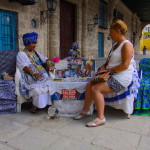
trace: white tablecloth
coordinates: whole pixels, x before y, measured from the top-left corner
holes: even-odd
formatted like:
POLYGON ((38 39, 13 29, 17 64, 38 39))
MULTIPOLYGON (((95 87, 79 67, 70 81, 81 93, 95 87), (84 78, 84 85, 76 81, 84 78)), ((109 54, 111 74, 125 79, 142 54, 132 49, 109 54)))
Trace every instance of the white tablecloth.
MULTIPOLYGON (((80 113, 82 110, 84 104, 84 100, 53 100, 53 104, 58 110, 58 116, 65 116, 72 117, 80 113)), ((85 91, 85 90, 87 82, 51 82, 49 88, 50 95, 52 95, 57 92, 60 94, 62 94, 62 90, 65 89, 75 89, 80 93, 86 92, 85 91)), ((90 110, 90 111, 92 115, 94 108, 92 104, 90 110)))
POLYGON ((50 82, 49 89, 50 95, 52 95, 57 92, 60 94, 62 94, 62 90, 65 89, 75 89, 80 93, 86 92, 85 91, 85 89, 87 82, 58 82, 54 81, 56 82, 50 82))

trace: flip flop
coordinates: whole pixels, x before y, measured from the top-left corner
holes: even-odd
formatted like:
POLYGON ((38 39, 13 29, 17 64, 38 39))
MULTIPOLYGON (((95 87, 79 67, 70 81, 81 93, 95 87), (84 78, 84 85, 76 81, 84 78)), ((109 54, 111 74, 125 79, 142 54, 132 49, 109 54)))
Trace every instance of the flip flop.
POLYGON ((95 127, 105 124, 106 122, 105 118, 103 119, 102 120, 97 117, 97 118, 90 122, 86 124, 86 127, 95 127))
POLYGON ((32 114, 38 113, 37 112, 37 107, 33 106, 30 111, 32 114))
POLYGON ((74 120, 78 120, 91 116, 90 112, 88 111, 89 112, 82 111, 80 114, 74 117, 74 120))

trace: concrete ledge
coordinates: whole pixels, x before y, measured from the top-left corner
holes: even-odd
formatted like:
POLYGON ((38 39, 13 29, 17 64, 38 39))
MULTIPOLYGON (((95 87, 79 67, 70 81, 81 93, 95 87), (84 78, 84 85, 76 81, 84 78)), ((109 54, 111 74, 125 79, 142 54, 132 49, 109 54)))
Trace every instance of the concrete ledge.
MULTIPOLYGON (((136 63, 137 70, 139 70, 139 63, 141 59, 146 58, 150 58, 150 54, 142 55, 144 54, 135 54, 134 56, 136 63)), ((95 59, 95 69, 96 71, 99 67, 105 63, 106 59, 105 57, 101 57, 103 58, 99 58, 95 59)))

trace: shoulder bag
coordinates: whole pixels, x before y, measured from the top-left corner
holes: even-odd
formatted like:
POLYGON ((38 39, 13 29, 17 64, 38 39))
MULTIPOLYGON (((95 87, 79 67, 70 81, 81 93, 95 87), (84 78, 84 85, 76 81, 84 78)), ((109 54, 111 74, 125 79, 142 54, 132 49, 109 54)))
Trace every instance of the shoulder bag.
POLYGON ((110 72, 109 71, 106 71, 99 73, 94 76, 91 80, 92 84, 100 83, 101 82, 105 82, 109 79, 110 75, 110 72))
MULTIPOLYGON (((94 84, 102 82, 106 82, 110 77, 112 73, 109 71, 105 71, 107 70, 103 71, 95 75, 91 80, 92 84, 94 84)), ((107 66, 110 60, 113 49, 111 49, 108 56, 107 60, 105 64, 105 68, 107 66)))

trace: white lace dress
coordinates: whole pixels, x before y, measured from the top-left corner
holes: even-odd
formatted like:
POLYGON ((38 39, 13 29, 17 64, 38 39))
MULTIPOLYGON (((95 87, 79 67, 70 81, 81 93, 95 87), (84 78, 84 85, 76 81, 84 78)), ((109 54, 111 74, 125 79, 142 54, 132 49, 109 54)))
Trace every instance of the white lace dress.
MULTIPOLYGON (((30 98, 32 97, 33 106, 34 105, 39 108, 43 108, 47 105, 51 105, 51 101, 48 89, 48 86, 51 80, 50 79, 47 75, 47 80, 41 81, 37 81, 37 82, 32 84, 28 84, 23 78, 21 78, 20 83, 22 85, 27 89, 29 93, 28 94, 28 98, 30 98)), ((17 66, 19 69, 22 76, 24 73, 23 69, 25 66, 29 66, 33 64, 31 62, 30 60, 26 54, 25 52, 21 51, 20 51, 17 56, 17 66)), ((42 61, 42 62, 46 62, 46 58, 47 60, 48 58, 44 56, 37 52, 39 56, 42 61)))

